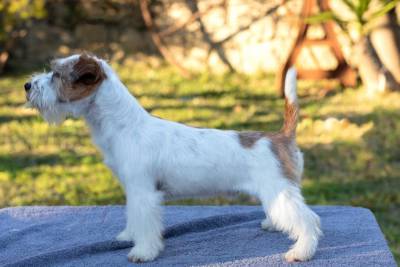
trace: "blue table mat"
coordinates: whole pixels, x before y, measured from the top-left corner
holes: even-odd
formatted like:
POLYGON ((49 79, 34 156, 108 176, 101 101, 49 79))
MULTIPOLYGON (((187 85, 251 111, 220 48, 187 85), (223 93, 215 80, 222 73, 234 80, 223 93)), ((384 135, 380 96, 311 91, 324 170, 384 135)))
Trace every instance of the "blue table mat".
MULTIPOLYGON (((155 261, 137 264, 143 266, 386 266, 397 266, 373 214, 368 209, 342 206, 313 206, 312 208, 321 218, 322 228, 324 233, 315 256, 310 262, 287 264, 282 257, 293 243, 284 233, 263 231, 259 225, 264 216, 261 206, 165 206, 163 210, 165 229, 164 235, 165 249, 155 261)), ((114 237, 124 228, 125 223, 124 206, 50 206, 33 206, 0 209, 0 266, 135 266, 127 260, 127 255, 133 244, 129 242, 117 242, 114 237)))

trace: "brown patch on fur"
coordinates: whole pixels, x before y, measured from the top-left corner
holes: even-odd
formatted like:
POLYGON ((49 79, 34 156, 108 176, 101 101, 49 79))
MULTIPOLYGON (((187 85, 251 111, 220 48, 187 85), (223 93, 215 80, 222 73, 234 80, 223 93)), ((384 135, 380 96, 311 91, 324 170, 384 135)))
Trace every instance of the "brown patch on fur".
POLYGON ((86 55, 81 55, 78 61, 74 66, 72 71, 71 76, 74 80, 71 87, 71 90, 67 90, 66 95, 69 100, 72 101, 78 100, 86 97, 93 93, 98 87, 100 84, 106 77, 100 65, 97 60, 93 58, 86 55))
POLYGON ((57 60, 52 62, 52 68, 54 73, 58 75, 61 83, 59 87, 59 96, 61 101, 74 101, 82 99, 92 94, 106 77, 106 76, 101 67, 99 62, 93 57, 83 53, 78 60, 65 63, 61 65, 57 60))
POLYGON ((238 135, 240 143, 243 147, 248 148, 252 148, 258 140, 264 138, 268 138, 271 142, 271 150, 279 161, 283 174, 289 179, 298 183, 300 182, 300 175, 298 169, 297 160, 297 153, 299 150, 293 138, 287 136, 281 131, 277 133, 251 132, 239 132, 238 135))
POLYGON ((285 107, 284 122, 283 126, 281 130, 286 136, 294 138, 296 134, 297 122, 299 114, 299 108, 297 103, 290 103, 286 98, 285 100, 285 107))
POLYGON ((271 150, 279 160, 280 165, 282 170, 284 174, 287 178, 296 182, 300 184, 301 175, 298 169, 297 154, 299 151, 294 139, 287 136, 281 133, 277 133, 275 134, 269 134, 265 135, 271 140, 271 150))
POLYGON ((241 145, 246 148, 250 148, 253 147, 256 142, 260 139, 267 136, 264 134, 266 133, 254 131, 247 131, 245 132, 238 132, 238 134, 239 140, 241 145))

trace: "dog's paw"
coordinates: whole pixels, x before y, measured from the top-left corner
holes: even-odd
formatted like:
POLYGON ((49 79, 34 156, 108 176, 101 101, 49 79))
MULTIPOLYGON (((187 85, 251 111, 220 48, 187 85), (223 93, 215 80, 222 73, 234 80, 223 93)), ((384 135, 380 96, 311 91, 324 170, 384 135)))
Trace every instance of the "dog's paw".
POLYGON ((292 263, 292 262, 305 261, 309 260, 312 258, 312 254, 309 254, 297 251, 296 249, 291 249, 285 254, 285 258, 287 262, 292 263))
POLYGON ((261 228, 266 231, 272 231, 270 232, 276 231, 276 230, 271 221, 267 218, 265 219, 261 222, 261 228))
POLYGON ((162 243, 159 247, 155 246, 152 247, 140 245, 135 245, 131 250, 128 255, 128 259, 129 261, 138 263, 141 262, 145 262, 154 260, 159 254, 163 247, 162 243))
POLYGON ((133 241, 133 239, 127 230, 128 229, 125 229, 116 236, 116 240, 121 241, 133 241))

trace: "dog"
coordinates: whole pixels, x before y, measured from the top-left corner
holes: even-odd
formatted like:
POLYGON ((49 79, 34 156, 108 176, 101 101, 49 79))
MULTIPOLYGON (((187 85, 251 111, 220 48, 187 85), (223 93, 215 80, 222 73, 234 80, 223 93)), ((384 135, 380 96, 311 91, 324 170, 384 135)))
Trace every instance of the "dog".
POLYGON ((51 72, 34 75, 24 86, 28 104, 39 111, 47 122, 59 124, 68 116, 83 117, 90 129, 92 139, 104 156, 104 162, 119 180, 126 194, 126 211, 127 223, 125 229, 115 238, 120 241, 134 241, 134 246, 128 254, 128 259, 133 262, 153 261, 163 250, 161 204, 164 193, 173 195, 230 192, 243 192, 256 196, 261 202, 266 217, 261 224, 262 229, 283 231, 296 242, 284 255, 288 262, 310 260, 315 253, 321 233, 319 217, 305 203, 301 194, 300 185, 303 168, 303 156, 296 144, 296 132, 299 110, 296 88, 296 71, 290 68, 285 79, 285 104, 284 123, 282 129, 277 133, 254 132, 197 128, 174 122, 161 119, 148 113, 129 92, 107 62, 95 56, 86 54, 79 54, 51 61, 51 72))

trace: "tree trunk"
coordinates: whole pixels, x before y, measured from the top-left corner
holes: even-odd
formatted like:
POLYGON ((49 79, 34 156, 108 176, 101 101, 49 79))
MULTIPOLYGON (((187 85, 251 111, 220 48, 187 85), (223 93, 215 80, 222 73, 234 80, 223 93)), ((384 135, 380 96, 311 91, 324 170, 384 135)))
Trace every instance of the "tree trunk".
POLYGON ((360 76, 364 86, 367 90, 368 94, 372 95, 378 92, 383 92, 389 89, 400 89, 398 85, 388 70, 384 67, 371 43, 370 37, 365 35, 359 42, 356 47, 356 55, 357 61, 356 63, 359 70, 360 76))
POLYGON ((397 17, 394 9, 385 15, 378 19, 377 23, 374 28, 371 32, 371 41, 372 45, 376 52, 380 60, 385 67, 390 73, 392 77, 392 83, 394 84, 389 84, 390 89, 398 89, 400 86, 400 38, 399 27, 397 21, 397 17))

